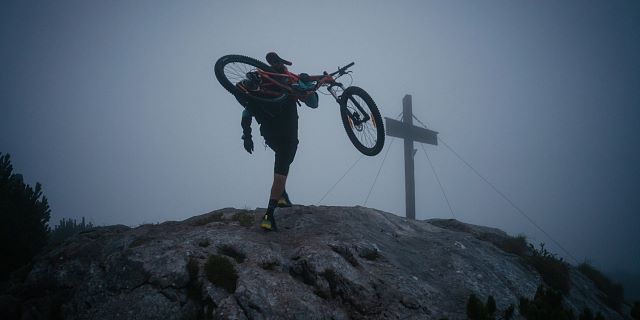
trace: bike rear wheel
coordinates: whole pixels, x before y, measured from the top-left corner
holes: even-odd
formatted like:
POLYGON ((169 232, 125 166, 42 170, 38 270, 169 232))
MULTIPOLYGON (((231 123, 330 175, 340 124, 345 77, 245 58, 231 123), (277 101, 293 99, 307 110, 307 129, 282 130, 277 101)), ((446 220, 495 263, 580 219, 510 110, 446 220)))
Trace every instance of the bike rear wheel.
POLYGON ((340 101, 340 111, 343 125, 351 142, 362 153, 368 156, 374 156, 381 152, 384 145, 385 135, 383 122, 379 111, 375 103, 366 91, 359 87, 351 86, 346 89, 341 96, 340 101))
POLYGON ((240 55, 226 55, 217 60, 214 67, 215 76, 220 83, 226 90, 235 95, 240 97, 244 97, 255 102, 268 103, 279 103, 284 101, 288 95, 287 93, 282 93, 276 96, 269 96, 262 94, 258 91, 254 92, 247 92, 240 89, 237 85, 242 82, 248 80, 247 74, 251 73, 255 73, 257 69, 269 72, 275 72, 270 66, 256 59, 240 55))

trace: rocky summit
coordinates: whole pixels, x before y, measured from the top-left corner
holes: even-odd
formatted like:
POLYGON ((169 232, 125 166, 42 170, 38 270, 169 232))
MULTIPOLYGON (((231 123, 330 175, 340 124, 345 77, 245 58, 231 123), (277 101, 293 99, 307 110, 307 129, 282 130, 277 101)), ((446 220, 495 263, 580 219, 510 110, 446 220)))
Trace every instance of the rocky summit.
MULTIPOLYGON (((515 304, 513 319, 524 319, 517 310, 520 297, 532 299, 543 280, 539 273, 518 255, 504 251, 496 244, 510 237, 500 230, 441 219, 414 221, 374 209, 358 207, 295 206, 276 211, 279 232, 264 232, 258 225, 263 209, 253 211, 227 208, 196 216, 183 221, 143 225, 133 228, 121 225, 94 228, 76 235, 38 256, 23 281, 14 284, 0 299, 0 306, 4 319, 363 319, 466 319, 471 293, 483 301, 492 296, 499 314, 515 304)), ((609 319, 623 319, 622 315, 606 307, 593 283, 574 268, 570 267, 571 288, 563 303, 577 315, 585 306, 609 319)))

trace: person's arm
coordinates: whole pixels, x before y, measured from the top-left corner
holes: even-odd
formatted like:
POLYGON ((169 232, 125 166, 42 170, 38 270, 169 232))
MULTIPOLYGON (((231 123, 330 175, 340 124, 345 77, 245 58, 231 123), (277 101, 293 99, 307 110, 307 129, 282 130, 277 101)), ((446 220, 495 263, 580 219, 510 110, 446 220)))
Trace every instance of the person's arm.
POLYGON ((242 113, 241 125, 243 132, 243 133, 242 139, 249 138, 250 140, 252 131, 251 127, 252 121, 252 116, 250 112, 245 109, 242 113))
POLYGON ((251 154, 254 149, 254 147, 251 134, 251 130, 252 116, 250 112, 245 109, 242 114, 241 125, 243 132, 242 138, 244 143, 244 146, 245 150, 251 154))

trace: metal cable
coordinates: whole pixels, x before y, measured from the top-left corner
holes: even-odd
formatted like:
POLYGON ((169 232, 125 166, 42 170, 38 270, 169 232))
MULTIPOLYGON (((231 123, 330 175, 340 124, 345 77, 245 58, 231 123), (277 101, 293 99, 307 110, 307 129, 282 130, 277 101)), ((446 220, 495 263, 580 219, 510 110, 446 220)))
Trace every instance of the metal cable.
POLYGON ((364 156, 362 153, 360 156, 338 180, 324 195, 316 204, 317 205, 319 205, 326 196, 336 187, 339 183, 355 166, 364 156))
POLYGON ((363 206, 366 206, 366 204, 375 185, 380 174, 382 168, 385 162, 390 149, 391 149, 391 146, 395 140, 396 139, 392 139, 391 142, 387 148, 387 150, 383 158, 383 160, 380 166, 376 176, 374 179, 372 186, 370 188, 366 198, 364 202, 363 206))
POLYGON ((503 193, 499 190, 487 179, 482 175, 472 166, 465 160, 454 150, 440 137, 440 141, 457 157, 471 169, 477 175, 505 200, 518 212, 523 216, 533 225, 555 244, 569 257, 573 259, 576 264, 580 262, 575 257, 556 240, 540 226, 519 207, 503 193))
MULTIPOLYGON (((440 141, 459 159, 466 165, 498 194, 506 201, 519 213, 523 216, 549 239, 555 244, 569 257, 577 264, 579 263, 578 259, 560 244, 560 243, 541 227, 519 207, 493 184, 475 169, 470 163, 465 160, 451 147, 446 143, 442 137, 439 137, 439 141, 440 141)), ((427 129, 427 126, 414 115, 412 115, 414 119, 427 129)))
POLYGON ((424 147, 424 144, 420 144, 424 153, 428 160, 435 177, 439 185, 444 197, 446 201, 450 211, 453 218, 456 219, 455 215, 453 211, 449 200, 444 189, 442 184, 436 171, 424 147))

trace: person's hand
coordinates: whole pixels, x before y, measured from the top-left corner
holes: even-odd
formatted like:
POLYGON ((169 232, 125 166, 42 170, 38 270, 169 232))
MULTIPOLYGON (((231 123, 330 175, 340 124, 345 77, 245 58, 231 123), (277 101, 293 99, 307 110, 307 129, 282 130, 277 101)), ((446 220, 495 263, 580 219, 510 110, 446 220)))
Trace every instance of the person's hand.
POLYGON ((254 149, 254 145, 251 137, 250 136, 248 137, 243 137, 244 144, 244 148, 248 153, 252 154, 252 152, 254 149))

